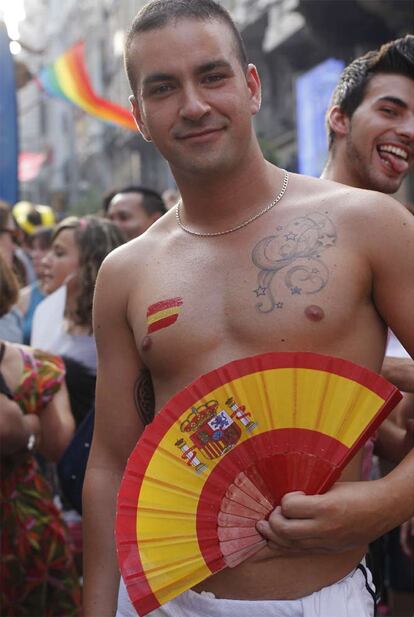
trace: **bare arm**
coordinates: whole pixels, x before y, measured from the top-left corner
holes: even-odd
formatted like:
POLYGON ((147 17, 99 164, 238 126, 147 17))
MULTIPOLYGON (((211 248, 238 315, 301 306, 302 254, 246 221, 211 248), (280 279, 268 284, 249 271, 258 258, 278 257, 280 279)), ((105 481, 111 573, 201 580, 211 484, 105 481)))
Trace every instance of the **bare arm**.
POLYGON ((111 257, 103 265, 98 277, 94 305, 94 328, 98 351, 98 370, 94 435, 83 489, 84 535, 84 617, 112 617, 115 613, 119 578, 114 539, 114 526, 117 492, 128 457, 144 427, 134 403, 134 388, 141 366, 133 336, 127 321, 127 308, 128 292, 125 274, 126 262, 119 263, 111 257))
POLYGON ((71 411, 68 394, 65 382, 62 382, 61 386, 52 399, 42 411, 40 415, 40 421, 42 436, 39 452, 47 459, 55 462, 59 461, 70 441, 75 431, 75 421, 71 411))
POLYGON ((409 358, 386 357, 383 364, 381 374, 389 381, 395 385, 404 392, 414 392, 414 361, 409 358))
MULTIPOLYGON (((414 515, 414 450, 411 450, 399 465, 386 477, 370 482, 340 482, 324 495, 308 496, 298 493, 290 493, 283 498, 281 506, 274 511, 267 522, 263 521, 258 525, 258 529, 275 549, 291 552, 310 550, 314 552, 338 552, 366 544, 414 515)), ((414 355, 414 321, 411 316, 414 302, 414 217, 391 199, 378 196, 377 209, 368 209, 362 245, 367 247, 367 257, 370 261, 373 275, 373 288, 372 293, 377 310, 410 354, 414 355)))
POLYGON ((25 451, 31 434, 35 436, 37 441, 40 437, 40 425, 39 418, 33 414, 24 415, 17 403, 8 399, 5 395, 0 394, 0 455, 7 456, 25 451))
POLYGON ((406 422, 406 428, 399 426, 394 422, 387 418, 379 428, 374 451, 377 455, 389 462, 394 463, 399 463, 410 451, 414 446, 414 420, 410 420, 406 422))

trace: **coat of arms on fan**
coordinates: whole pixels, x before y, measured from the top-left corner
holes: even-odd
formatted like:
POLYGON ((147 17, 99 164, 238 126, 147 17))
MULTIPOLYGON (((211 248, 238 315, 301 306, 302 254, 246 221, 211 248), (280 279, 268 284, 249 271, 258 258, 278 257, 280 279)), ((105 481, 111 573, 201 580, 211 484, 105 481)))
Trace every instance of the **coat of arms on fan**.
POLYGON ((201 473, 209 467, 202 463, 197 455, 198 452, 206 458, 212 460, 225 454, 236 445, 240 438, 243 430, 251 433, 257 425, 251 418, 250 414, 243 405, 239 406, 231 396, 225 403, 228 410, 221 406, 217 400, 211 399, 197 407, 193 407, 190 413, 181 424, 180 429, 191 441, 193 445, 189 446, 185 438, 178 439, 175 444, 182 453, 182 457, 187 463, 195 468, 196 473, 201 473))
POLYGON ((339 477, 343 469, 402 397, 397 389, 376 373, 343 359, 313 353, 297 352, 276 352, 235 360, 200 377, 173 397, 159 412, 140 438, 128 462, 118 497, 116 539, 121 572, 132 602, 140 615, 145 615, 225 567, 235 567, 267 544, 256 529, 257 521, 267 518, 286 492, 301 490, 308 494, 322 493, 329 489, 339 477))

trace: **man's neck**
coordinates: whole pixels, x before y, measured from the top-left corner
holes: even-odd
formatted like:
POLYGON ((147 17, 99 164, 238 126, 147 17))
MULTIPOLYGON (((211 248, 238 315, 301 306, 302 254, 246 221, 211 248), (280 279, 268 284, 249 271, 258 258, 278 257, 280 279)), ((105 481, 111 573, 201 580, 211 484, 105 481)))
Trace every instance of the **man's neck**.
POLYGON ((259 150, 258 155, 240 165, 231 173, 217 174, 207 177, 200 177, 190 180, 175 173, 176 182, 182 197, 182 212, 188 225, 202 226, 203 231, 209 232, 221 230, 238 224, 272 200, 282 186, 283 172, 266 161, 259 150))
POLYGON ((360 188, 364 188, 354 174, 352 174, 348 166, 336 156, 329 155, 327 162, 320 176, 322 179, 334 181, 345 185, 360 188))

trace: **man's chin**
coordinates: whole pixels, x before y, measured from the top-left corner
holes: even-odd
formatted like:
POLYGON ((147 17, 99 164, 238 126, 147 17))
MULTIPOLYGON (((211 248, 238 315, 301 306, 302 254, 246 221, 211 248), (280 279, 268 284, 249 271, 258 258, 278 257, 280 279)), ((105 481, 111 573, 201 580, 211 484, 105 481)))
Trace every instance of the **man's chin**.
POLYGON ((399 175, 388 173, 382 169, 377 169, 373 165, 370 171, 365 178, 361 177, 362 184, 360 186, 367 189, 386 194, 393 194, 397 192, 401 185, 404 179, 406 174, 399 175))
POLYGON ((198 175, 200 177, 209 177, 214 174, 215 175, 227 172, 236 166, 227 153, 218 153, 214 154, 210 153, 206 153, 196 156, 182 158, 171 164, 171 169, 174 175, 174 172, 194 175, 198 175))

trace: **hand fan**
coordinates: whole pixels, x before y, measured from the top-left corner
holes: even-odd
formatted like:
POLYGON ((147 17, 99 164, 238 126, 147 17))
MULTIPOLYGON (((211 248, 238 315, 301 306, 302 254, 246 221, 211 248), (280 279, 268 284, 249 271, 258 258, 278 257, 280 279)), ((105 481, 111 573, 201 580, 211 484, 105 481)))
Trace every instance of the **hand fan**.
POLYGON ((397 389, 376 373, 341 359, 312 353, 281 352, 264 354, 234 361, 200 377, 170 400, 145 430, 129 459, 119 491, 116 526, 117 549, 122 574, 132 602, 140 615, 144 615, 225 567, 234 567, 263 547, 266 542, 255 529, 256 521, 267 518, 286 492, 301 490, 310 495, 327 491, 338 478, 343 468, 402 397, 397 389))

